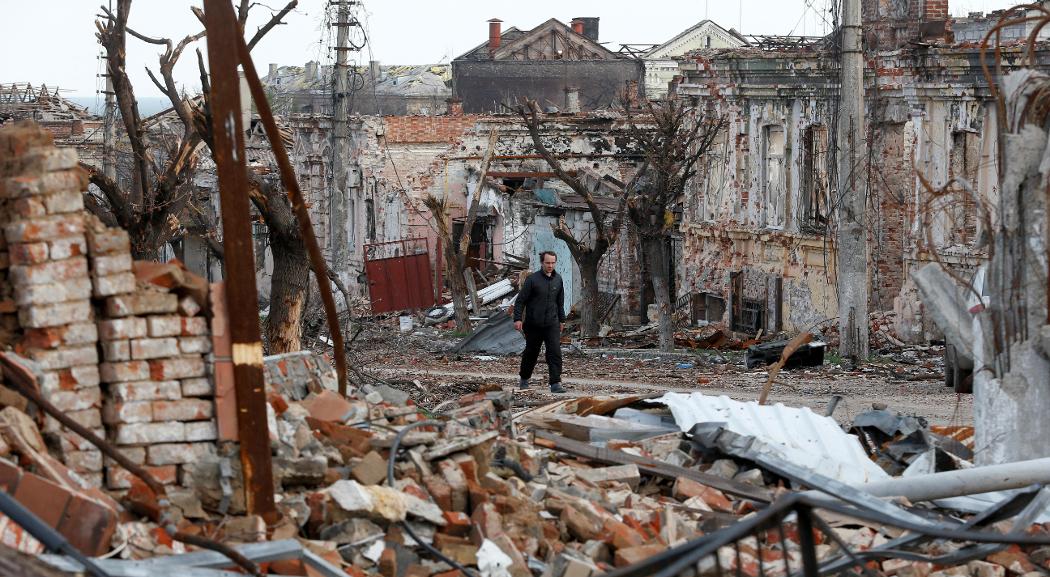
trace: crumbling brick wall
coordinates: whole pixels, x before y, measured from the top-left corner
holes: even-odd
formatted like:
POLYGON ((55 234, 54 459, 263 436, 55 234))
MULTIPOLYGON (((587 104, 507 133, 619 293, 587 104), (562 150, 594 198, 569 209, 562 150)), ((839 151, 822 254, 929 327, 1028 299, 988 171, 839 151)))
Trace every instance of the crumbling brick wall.
MULTIPOLYGON (((0 315, 3 343, 37 363, 41 390, 56 407, 120 447, 129 458, 150 468, 163 484, 179 482, 181 466, 214 449, 216 430, 212 387, 204 361, 211 347, 207 319, 202 315, 208 289, 187 295, 177 266, 133 262, 127 232, 105 227, 84 209, 82 193, 89 183, 73 149, 56 149, 52 135, 32 122, 23 122, 0 129, 0 217, 3 228, 0 258, 0 315)), ((42 427, 52 450, 60 455, 67 466, 95 485, 124 490, 131 483, 126 472, 103 459, 99 450, 49 417, 42 427)))

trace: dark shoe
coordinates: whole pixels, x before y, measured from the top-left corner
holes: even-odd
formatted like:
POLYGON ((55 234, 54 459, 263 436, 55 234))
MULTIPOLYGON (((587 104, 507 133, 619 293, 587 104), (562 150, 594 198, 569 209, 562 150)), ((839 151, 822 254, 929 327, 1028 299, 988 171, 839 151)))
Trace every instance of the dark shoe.
POLYGON ((524 390, 529 389, 529 381, 528 379, 520 378, 519 385, 519 389, 524 390))
POLYGON ((550 389, 551 393, 558 394, 566 393, 566 389, 562 387, 561 383, 550 383, 550 389))

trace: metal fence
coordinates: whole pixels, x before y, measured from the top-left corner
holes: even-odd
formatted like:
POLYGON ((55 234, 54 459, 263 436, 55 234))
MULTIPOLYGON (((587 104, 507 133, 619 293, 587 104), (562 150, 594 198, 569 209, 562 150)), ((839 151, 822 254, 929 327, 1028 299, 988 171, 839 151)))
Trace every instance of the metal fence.
POLYGON ((1050 537, 1033 537, 1024 531, 1050 505, 1050 492, 1034 486, 1011 497, 964 523, 948 518, 933 518, 928 525, 907 522, 882 513, 850 506, 800 493, 787 496, 755 514, 729 526, 631 565, 607 573, 605 577, 783 577, 835 575, 879 575, 878 560, 897 559, 949 567, 985 557, 1012 544, 1042 545, 1050 543, 1050 537), (855 519, 857 524, 902 531, 902 535, 872 548, 848 543, 830 526, 831 519, 855 519), (926 555, 920 547, 936 540, 949 540, 966 544, 947 555, 926 555), (1015 516, 1014 530, 1005 534, 978 529, 1015 516))

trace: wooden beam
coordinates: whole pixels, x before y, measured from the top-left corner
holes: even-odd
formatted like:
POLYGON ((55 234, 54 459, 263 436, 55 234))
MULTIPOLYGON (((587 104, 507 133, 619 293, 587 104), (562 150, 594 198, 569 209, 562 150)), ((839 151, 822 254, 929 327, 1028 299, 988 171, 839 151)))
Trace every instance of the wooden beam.
POLYGON ((765 489, 694 470, 673 465, 650 458, 635 455, 570 439, 542 430, 535 430, 535 444, 541 446, 602 463, 616 465, 635 464, 642 473, 671 480, 683 477, 736 496, 766 503, 773 501, 771 493, 765 489))
POLYGON ((269 524, 277 521, 264 380, 263 355, 260 330, 255 265, 249 207, 248 178, 240 104, 238 65, 238 43, 241 32, 229 0, 204 0, 211 85, 211 103, 214 126, 214 151, 220 192, 226 283, 236 398, 238 435, 245 490, 247 513, 261 515, 269 524))
MULTIPOLYGON (((490 171, 487 175, 488 177, 497 178, 557 178, 556 174, 552 172, 524 171, 490 171)), ((576 171, 568 171, 570 175, 574 176, 576 175, 576 171)))

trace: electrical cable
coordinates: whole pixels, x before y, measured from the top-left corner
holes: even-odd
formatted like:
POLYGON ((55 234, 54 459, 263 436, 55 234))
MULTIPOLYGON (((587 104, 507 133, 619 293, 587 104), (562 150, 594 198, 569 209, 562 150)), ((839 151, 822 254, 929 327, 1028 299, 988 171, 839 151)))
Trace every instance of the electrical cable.
MULTIPOLYGON (((422 426, 433 426, 441 429, 445 428, 445 423, 432 420, 425 420, 409 424, 397 433, 390 450, 390 455, 388 460, 387 483, 389 487, 395 488, 394 470, 398 449, 403 438, 409 431, 422 426)), ((400 526, 413 540, 437 558, 469 577, 478 577, 477 573, 468 569, 456 561, 446 556, 432 545, 421 540, 414 532, 406 521, 401 521, 400 526)))

